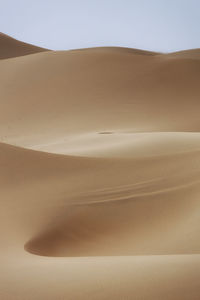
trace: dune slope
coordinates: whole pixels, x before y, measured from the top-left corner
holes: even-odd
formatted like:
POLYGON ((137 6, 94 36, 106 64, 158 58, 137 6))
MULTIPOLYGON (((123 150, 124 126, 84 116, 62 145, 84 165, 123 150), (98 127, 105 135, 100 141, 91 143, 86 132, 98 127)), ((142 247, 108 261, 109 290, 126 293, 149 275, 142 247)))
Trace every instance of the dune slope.
POLYGON ((46 49, 29 44, 19 41, 5 34, 1 33, 0 34, 0 59, 4 59, 8 58, 17 57, 40 52, 47 51, 47 49, 46 49))
POLYGON ((29 45, 23 54, 16 47, 13 58, 0 60, 0 227, 1 239, 0 260, 2 271, 0 275, 0 298, 6 300, 15 299, 48 299, 52 300, 63 299, 97 299, 182 300, 198 300, 200 296, 199 278, 200 274, 200 138, 199 103, 200 53, 198 49, 168 54, 155 53, 132 49, 110 47, 68 51, 53 51, 29 54, 29 45))
POLYGON ((176 58, 164 54, 146 55, 141 54, 134 50, 130 51, 116 48, 111 49, 101 48, 60 52, 46 52, 0 61, 0 78, 1 86, 0 95, 2 100, 0 104, 0 125, 2 129, 0 133, 1 141, 31 148, 37 145, 48 143, 55 143, 66 140, 72 136, 97 132, 121 132, 199 132, 199 94, 200 60, 196 58, 196 51, 194 58, 184 58, 176 53, 176 58))

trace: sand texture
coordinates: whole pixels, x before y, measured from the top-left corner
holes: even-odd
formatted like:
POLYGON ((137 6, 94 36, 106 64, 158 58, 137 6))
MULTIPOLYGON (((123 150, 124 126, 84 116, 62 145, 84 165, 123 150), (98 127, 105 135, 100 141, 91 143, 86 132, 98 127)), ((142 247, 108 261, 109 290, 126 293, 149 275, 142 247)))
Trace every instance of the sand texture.
POLYGON ((51 51, 20 42, 1 33, 0 38, 0 232, 1 239, 0 254, 0 300, 187 300, 200 300, 200 50, 196 49, 166 54, 156 53, 134 49, 111 47, 64 51, 51 51))

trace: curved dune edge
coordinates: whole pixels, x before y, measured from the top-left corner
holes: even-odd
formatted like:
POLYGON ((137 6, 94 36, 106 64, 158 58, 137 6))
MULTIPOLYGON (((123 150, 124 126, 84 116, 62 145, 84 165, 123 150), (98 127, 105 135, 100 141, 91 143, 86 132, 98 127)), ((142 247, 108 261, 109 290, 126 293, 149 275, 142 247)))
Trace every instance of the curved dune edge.
MULTIPOLYGON (((2 166, 2 192, 6 201, 11 203, 13 196, 16 198, 14 206, 23 206, 25 217, 28 210, 31 218, 23 221, 23 211, 17 210, 13 221, 17 230, 20 217, 25 227, 20 229, 17 236, 23 236, 23 231, 29 226, 27 241, 25 248, 28 252, 45 256, 57 257, 106 256, 188 254, 198 254, 200 250, 198 223, 200 170, 199 160, 200 156, 200 151, 189 151, 185 153, 145 158, 131 158, 126 160, 118 158, 93 158, 59 155, 25 149, 3 144, 1 144, 0 150, 2 166), (9 166, 12 166, 12 182, 10 175, 9 166), (88 177, 88 181, 83 180, 88 177), (22 164, 24 165, 22 173, 22 164)), ((9 209, 3 213, 10 215, 9 209)))
POLYGON ((36 145, 29 145, 28 148, 31 149, 53 153, 70 155, 75 156, 115 158, 131 158, 154 157, 163 155, 178 154, 184 153, 188 151, 196 151, 200 150, 200 133, 196 132, 133 132, 129 129, 125 131, 120 131, 92 132, 86 132, 82 134, 73 134, 71 137, 63 136, 58 139, 53 138, 47 142, 36 145))
MULTIPOLYGON (((189 151, 185 153, 145 158, 131 158, 126 160, 118 158, 91 158, 59 155, 29 150, 1 144, 1 158, 4 163, 4 176, 3 174, 5 196, 8 200, 19 193, 22 197, 18 200, 20 207, 23 203, 24 210, 32 212, 32 221, 29 219, 29 240, 24 248, 31 253, 54 257, 106 256, 188 254, 198 254, 200 249, 198 237, 199 184, 200 180, 199 151, 189 151), (16 186, 13 192, 5 189, 5 185, 10 186, 10 173, 5 174, 9 165, 12 165, 12 187, 16 186), (23 186, 24 179, 28 188, 27 192, 23 186), (23 162, 23 173, 19 174, 23 162), (88 177, 88 181, 83 180, 88 177), (31 188, 31 196, 29 192, 31 188)), ((15 227, 19 220, 16 214, 15 219, 15 227)))
POLYGON ((7 300, 55 300, 59 299, 78 300, 90 299, 95 300, 127 299, 150 300, 200 300, 199 278, 200 274, 200 201, 200 129, 199 114, 200 76, 199 49, 166 54, 145 52, 140 50, 110 47, 68 51, 46 51, 27 45, 20 46, 22 42, 12 41, 6 51, 11 57, 0 60, 0 231, 1 238, 0 261, 1 266, 0 281, 0 298, 7 300), (30 50, 35 52, 29 56, 30 50))

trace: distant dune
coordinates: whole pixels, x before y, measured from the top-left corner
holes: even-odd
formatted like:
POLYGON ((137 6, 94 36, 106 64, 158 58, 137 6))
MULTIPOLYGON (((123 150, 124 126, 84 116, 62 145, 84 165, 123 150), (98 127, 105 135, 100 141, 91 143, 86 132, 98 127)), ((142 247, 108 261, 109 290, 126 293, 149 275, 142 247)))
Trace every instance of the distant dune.
POLYGON ((112 47, 81 49, 69 51, 50 51, 17 41, 2 34, 0 40, 0 197, 1 204, 0 221, 1 242, 0 257, 1 263, 0 298, 4 300, 45 300, 82 300, 86 299, 99 300, 121 299, 154 300, 200 300, 200 239, 200 100, 200 49, 195 49, 166 54, 157 53, 134 49, 112 47))

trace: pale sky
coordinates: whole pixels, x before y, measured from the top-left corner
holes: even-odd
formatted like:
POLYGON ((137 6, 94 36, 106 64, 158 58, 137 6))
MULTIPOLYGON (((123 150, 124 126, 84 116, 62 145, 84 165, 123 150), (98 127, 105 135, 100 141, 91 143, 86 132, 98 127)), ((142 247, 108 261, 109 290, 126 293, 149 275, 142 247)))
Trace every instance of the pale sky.
POLYGON ((194 48, 200 48, 200 0, 0 0, 0 31, 23 41, 55 50, 83 48, 98 46, 119 46, 144 49, 165 52, 194 48))

